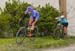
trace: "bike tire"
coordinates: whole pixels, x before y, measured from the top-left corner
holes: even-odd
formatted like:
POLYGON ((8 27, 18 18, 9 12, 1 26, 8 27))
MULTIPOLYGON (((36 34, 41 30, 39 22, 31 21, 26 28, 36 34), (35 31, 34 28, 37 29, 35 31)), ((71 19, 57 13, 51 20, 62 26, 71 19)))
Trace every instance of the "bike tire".
POLYGON ((63 31, 61 28, 56 28, 54 31, 54 37, 57 38, 61 38, 63 34, 62 35, 63 31))
POLYGON ((21 44, 24 40, 26 35, 26 32, 25 27, 21 27, 16 34, 16 42, 17 44, 21 44))

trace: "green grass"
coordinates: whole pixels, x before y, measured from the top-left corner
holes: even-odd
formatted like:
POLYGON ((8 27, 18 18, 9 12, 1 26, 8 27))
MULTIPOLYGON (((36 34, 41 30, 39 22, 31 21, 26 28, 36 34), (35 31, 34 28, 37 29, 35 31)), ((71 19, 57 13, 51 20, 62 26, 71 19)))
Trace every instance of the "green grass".
POLYGON ((34 42, 34 47, 40 48, 53 47, 57 47, 66 46, 70 44, 74 44, 75 42, 75 38, 71 38, 63 39, 55 39, 47 37, 42 37, 44 38, 37 38, 34 42))
MULTIPOLYGON (((12 38, 0 39, 0 51, 11 51, 9 50, 14 51, 12 50, 16 51, 20 50, 21 51, 28 51, 29 48, 30 51, 35 51, 36 48, 41 48, 54 47, 60 47, 69 45, 75 43, 75 38, 73 37, 72 37, 65 39, 54 39, 50 37, 38 37, 36 38, 34 39, 36 40, 31 41, 27 39, 26 38, 26 42, 25 40, 22 44, 18 45, 16 44, 15 39, 16 38, 12 38), (35 50, 33 50, 33 49, 34 49, 35 50)), ((37 49, 36 51, 38 51, 37 49)))

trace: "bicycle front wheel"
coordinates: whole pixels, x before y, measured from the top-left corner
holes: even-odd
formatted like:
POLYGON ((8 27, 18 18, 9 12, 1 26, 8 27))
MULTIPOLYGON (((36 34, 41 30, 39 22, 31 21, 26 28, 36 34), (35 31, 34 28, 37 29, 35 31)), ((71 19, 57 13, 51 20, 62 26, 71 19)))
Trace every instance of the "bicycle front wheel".
POLYGON ((26 33, 25 27, 21 27, 16 34, 16 43, 18 44, 22 43, 25 37, 25 33, 26 33))

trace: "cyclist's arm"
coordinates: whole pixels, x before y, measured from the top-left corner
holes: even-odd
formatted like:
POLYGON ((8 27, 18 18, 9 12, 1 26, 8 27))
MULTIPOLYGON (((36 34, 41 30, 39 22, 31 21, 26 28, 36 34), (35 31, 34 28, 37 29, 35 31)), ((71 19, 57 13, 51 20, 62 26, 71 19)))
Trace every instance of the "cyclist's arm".
POLYGON ((57 21, 57 25, 59 23, 61 23, 61 19, 58 19, 57 21))
POLYGON ((20 20, 22 20, 24 18, 24 14, 23 16, 22 14, 20 20))
POLYGON ((26 14, 27 16, 27 10, 21 15, 21 19, 19 20, 23 20, 25 17, 26 14))
POLYGON ((19 23, 23 21, 21 20, 24 20, 26 14, 23 13, 21 16, 20 21, 19 19, 19 23))
POLYGON ((26 17, 24 16, 28 14, 28 9, 26 9, 22 15, 21 19, 24 19, 26 17))
POLYGON ((21 16, 21 19, 19 20, 23 20, 25 18, 25 14, 26 16, 28 11, 27 9, 21 16))

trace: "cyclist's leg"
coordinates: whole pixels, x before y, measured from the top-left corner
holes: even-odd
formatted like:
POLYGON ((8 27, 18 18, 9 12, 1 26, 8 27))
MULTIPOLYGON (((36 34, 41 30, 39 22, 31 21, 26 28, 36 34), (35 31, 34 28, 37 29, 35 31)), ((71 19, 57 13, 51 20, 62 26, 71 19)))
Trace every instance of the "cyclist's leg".
POLYGON ((67 32, 67 28, 68 27, 64 26, 64 31, 65 35, 67 32))
POLYGON ((31 30, 34 30, 35 26, 37 22, 36 20, 32 22, 32 25, 31 30))
POLYGON ((33 21, 34 20, 30 18, 29 21, 28 26, 31 26, 33 21))
POLYGON ((64 30, 64 35, 67 35, 67 31, 68 23, 64 23, 64 28, 63 26, 64 30))
POLYGON ((33 19, 31 30, 33 31, 37 22, 37 18, 35 16, 33 19))
POLYGON ((34 31, 34 29, 39 17, 38 16, 36 17, 31 18, 33 19, 33 20, 31 24, 31 33, 35 32, 34 31))
MULTIPOLYGON (((32 30, 31 29, 31 26, 33 21, 34 20, 30 18, 29 21, 28 26, 28 30, 32 30)), ((30 31, 28 33, 29 38, 30 37, 32 36, 32 32, 30 31)))
POLYGON ((39 15, 35 16, 37 17, 33 17, 32 28, 33 31, 34 29, 34 28, 39 18, 39 15))

